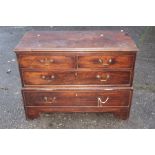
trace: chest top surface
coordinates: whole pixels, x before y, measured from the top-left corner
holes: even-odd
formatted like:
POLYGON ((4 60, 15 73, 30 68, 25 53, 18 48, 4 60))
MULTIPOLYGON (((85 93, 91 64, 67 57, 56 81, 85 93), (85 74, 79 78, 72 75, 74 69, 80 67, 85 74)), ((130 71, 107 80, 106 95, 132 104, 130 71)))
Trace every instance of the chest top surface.
POLYGON ((27 32, 20 41, 18 45, 15 47, 14 51, 18 51, 16 52, 22 51, 26 52, 38 51, 36 52, 43 51, 53 52, 56 51, 107 51, 138 51, 138 49, 136 45, 129 35, 123 32, 117 31, 100 31, 96 30, 98 31, 41 31, 27 32))

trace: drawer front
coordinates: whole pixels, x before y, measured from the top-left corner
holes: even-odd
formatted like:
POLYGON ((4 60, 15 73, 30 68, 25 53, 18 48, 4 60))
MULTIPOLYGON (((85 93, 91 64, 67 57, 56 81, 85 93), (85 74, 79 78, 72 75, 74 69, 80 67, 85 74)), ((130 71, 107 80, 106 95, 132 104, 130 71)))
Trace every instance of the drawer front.
POLYGON ((78 59, 78 67, 81 68, 132 68, 134 63, 134 55, 117 55, 119 56, 115 55, 101 55, 99 56, 79 56, 78 59))
POLYGON ((116 106, 129 106, 131 94, 131 90, 114 90, 94 91, 77 91, 74 90, 70 91, 23 91, 23 94, 25 101, 26 106, 47 106, 66 107, 73 107, 77 106, 88 107, 98 107, 111 106, 109 107, 116 106))
POLYGON ((23 83, 26 85, 110 85, 108 86, 115 85, 127 85, 129 86, 131 82, 131 74, 133 74, 129 71, 104 71, 106 72, 98 71, 56 71, 52 71, 48 72, 42 71, 24 71, 22 72, 23 76, 23 83))
POLYGON ((60 69, 75 68, 76 63, 75 62, 75 57, 73 56, 52 56, 45 54, 43 55, 20 55, 19 58, 19 64, 21 68, 25 68, 38 69, 60 69))

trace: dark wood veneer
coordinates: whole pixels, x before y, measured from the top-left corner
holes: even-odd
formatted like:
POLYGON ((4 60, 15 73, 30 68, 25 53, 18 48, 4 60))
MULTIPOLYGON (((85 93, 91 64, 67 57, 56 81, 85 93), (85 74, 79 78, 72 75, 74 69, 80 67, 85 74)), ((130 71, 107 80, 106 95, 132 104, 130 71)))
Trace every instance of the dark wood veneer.
POLYGON ((26 117, 26 118, 31 119, 37 118, 41 113, 48 112, 113 112, 114 115, 122 119, 127 119, 129 115, 132 97, 132 85, 134 70, 137 48, 135 44, 130 37, 130 36, 125 33, 114 31, 60 31, 48 32, 30 32, 26 33, 14 50, 16 52, 19 65, 19 68, 23 87, 22 92, 26 117))
POLYGON ((36 68, 42 69, 46 68, 47 69, 60 69, 65 68, 63 69, 70 68, 75 68, 75 63, 76 65, 75 58, 76 57, 70 56, 51 56, 50 54, 46 55, 39 55, 35 54, 37 55, 20 55, 19 58, 19 64, 21 68, 23 68, 38 69, 36 68))
POLYGON ((78 59, 78 67, 81 68, 132 68, 133 66, 134 59, 134 55, 111 55, 113 54, 105 56, 104 55, 92 56, 79 56, 78 59))
POLYGON ((23 95, 26 101, 26 105, 24 106, 42 106, 67 107, 81 107, 79 106, 88 107, 104 107, 108 106, 112 107, 129 106, 130 103, 129 103, 131 95, 132 95, 132 90, 125 89, 123 90, 111 90, 95 91, 91 91, 87 90, 83 91, 74 90, 62 91, 33 91, 27 90, 29 91, 23 90, 23 95), (101 103, 104 102, 106 103, 101 103))
POLYGON ((22 71, 22 76, 24 85, 43 85, 41 86, 48 85, 96 85, 119 86, 127 85, 130 86, 131 84, 131 78, 132 72, 128 71, 22 71))

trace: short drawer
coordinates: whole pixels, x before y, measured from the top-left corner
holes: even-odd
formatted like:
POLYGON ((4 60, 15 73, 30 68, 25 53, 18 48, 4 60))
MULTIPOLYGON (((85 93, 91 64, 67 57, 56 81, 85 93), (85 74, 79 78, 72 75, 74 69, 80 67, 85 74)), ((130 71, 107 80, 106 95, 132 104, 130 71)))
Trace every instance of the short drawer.
POLYGON ((19 64, 21 68, 39 69, 62 69, 75 68, 76 63, 75 60, 76 60, 74 56, 52 56, 48 54, 44 54, 42 55, 34 54, 36 55, 32 54, 34 55, 19 55, 19 64))
POLYGON ((111 106, 109 107, 116 106, 129 106, 130 102, 130 98, 132 93, 132 90, 116 90, 92 91, 69 90, 67 91, 50 91, 36 90, 38 91, 23 90, 23 95, 25 102, 26 105, 24 106, 46 106, 65 107, 74 107, 78 106, 87 107, 98 107, 111 106))
POLYGON ((133 68, 134 63, 134 59, 135 59, 134 55, 101 55, 97 56, 79 56, 78 59, 78 67, 81 68, 133 68))
POLYGON ((131 83, 131 76, 132 72, 130 71, 22 71, 22 73, 23 81, 24 85, 104 85, 108 86, 125 85, 129 86, 131 83))

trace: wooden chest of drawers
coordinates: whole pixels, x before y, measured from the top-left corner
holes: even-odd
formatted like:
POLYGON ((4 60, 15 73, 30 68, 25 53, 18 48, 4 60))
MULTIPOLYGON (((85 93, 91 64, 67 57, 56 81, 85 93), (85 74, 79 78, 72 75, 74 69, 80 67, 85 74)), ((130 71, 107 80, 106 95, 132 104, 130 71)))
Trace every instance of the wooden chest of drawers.
POLYGON ((132 84, 133 79, 136 54, 138 50, 135 44, 129 36, 129 35, 123 32, 113 31, 115 32, 107 31, 46 31, 42 32, 30 32, 26 33, 14 50, 17 56, 22 83, 22 92, 26 117, 29 119, 33 119, 38 117, 40 113, 45 112, 112 112, 121 119, 127 119, 129 116, 133 91, 132 84))

